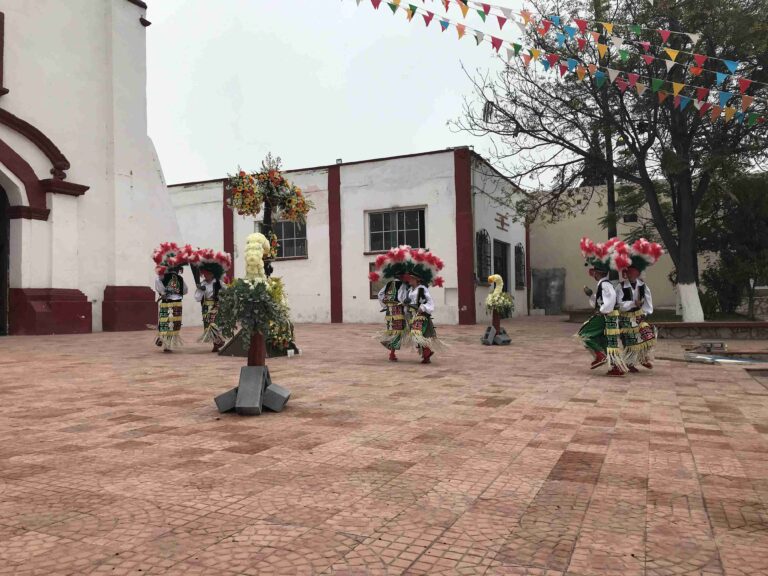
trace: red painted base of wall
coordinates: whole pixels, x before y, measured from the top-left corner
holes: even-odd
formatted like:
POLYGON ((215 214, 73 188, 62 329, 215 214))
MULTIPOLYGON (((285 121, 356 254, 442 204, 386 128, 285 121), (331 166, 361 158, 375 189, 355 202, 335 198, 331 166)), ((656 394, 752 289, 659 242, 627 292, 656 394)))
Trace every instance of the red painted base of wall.
POLYGON ((102 311, 103 316, 102 323, 103 330, 107 332, 122 331, 131 331, 146 330, 148 325, 155 325, 157 321, 157 306, 154 292, 148 287, 107 286, 105 290, 102 311))
POLYGON ((74 289, 10 289, 9 294, 9 330, 12 335, 75 334, 92 332, 92 305, 83 293, 74 289))

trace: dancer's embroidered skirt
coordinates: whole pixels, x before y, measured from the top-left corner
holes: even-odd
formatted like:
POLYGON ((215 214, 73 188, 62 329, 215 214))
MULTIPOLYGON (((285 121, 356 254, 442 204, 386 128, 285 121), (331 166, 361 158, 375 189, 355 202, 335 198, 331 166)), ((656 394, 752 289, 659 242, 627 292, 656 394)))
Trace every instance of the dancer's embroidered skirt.
POLYGON ((204 331, 200 341, 205 342, 212 342, 216 345, 221 345, 225 341, 216 322, 219 305, 217 300, 207 299, 202 302, 202 312, 204 331))
POLYGON ((656 344, 657 334, 655 328, 646 321, 646 317, 640 309, 638 311, 622 313, 619 320, 620 335, 623 346, 626 363, 630 365, 649 363, 653 360, 653 350, 656 344))
POLYGON ((158 334, 157 343, 165 349, 171 349, 180 347, 183 343, 181 339, 180 332, 182 325, 182 301, 170 301, 168 302, 160 302, 158 320, 158 334))
POLYGON ((399 303, 385 303, 386 309, 386 314, 385 319, 386 323, 386 327, 380 338, 381 344, 390 350, 399 350, 407 337, 408 328, 405 313, 405 306, 399 303))
POLYGON ((600 352, 605 353, 611 367, 626 368, 624 357, 620 344, 619 312, 615 310, 606 315, 595 314, 583 324, 576 336, 583 344, 587 348, 595 353, 600 352))
POLYGON ((443 346, 437 336, 436 331, 431 316, 414 308, 411 309, 412 315, 408 339, 418 348, 428 348, 432 350, 440 350, 443 346))

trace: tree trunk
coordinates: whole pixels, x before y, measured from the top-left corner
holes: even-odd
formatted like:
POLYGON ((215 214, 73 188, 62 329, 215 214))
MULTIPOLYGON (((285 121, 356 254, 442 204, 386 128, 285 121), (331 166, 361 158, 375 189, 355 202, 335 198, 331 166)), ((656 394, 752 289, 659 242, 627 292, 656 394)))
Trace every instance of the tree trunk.
POLYGON ((690 178, 685 174, 680 174, 677 221, 678 237, 678 252, 676 260, 678 289, 681 297, 684 322, 704 322, 704 315, 699 296, 697 282, 698 261, 695 224, 695 208, 693 204, 693 195, 690 178))

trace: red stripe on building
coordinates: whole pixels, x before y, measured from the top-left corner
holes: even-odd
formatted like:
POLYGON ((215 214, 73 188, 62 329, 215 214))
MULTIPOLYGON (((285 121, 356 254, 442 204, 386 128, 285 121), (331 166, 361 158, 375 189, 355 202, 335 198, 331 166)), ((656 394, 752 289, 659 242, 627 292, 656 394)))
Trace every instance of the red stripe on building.
POLYGON ((340 177, 340 166, 329 166, 328 179, 329 236, 330 262, 331 317, 331 323, 343 323, 342 275, 341 211, 340 188, 341 184, 340 177))
POLYGON ((471 325, 476 324, 474 269, 474 227, 472 205, 471 174, 471 151, 467 148, 454 150, 455 191, 456 211, 457 274, 458 284, 459 325, 471 325))
POLYGON ((234 241, 234 215, 232 210, 228 206, 229 195, 227 191, 226 182, 224 182, 222 190, 223 198, 223 241, 224 251, 230 255, 232 259, 232 267, 228 274, 229 274, 230 278, 235 278, 235 264, 234 241))

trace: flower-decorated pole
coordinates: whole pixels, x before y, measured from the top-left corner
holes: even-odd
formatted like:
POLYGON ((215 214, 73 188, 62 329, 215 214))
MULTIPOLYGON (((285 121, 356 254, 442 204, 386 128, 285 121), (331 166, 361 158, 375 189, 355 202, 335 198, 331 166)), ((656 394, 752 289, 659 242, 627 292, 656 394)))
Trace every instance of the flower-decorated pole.
MULTIPOLYGON (((266 284, 269 274, 266 267, 271 269, 271 265, 263 259, 270 250, 270 243, 263 234, 255 233, 248 236, 245 254, 246 268, 245 280, 253 284, 259 283, 266 284)), ((266 346, 265 337, 262 331, 255 331, 251 338, 248 356, 248 366, 266 366, 266 346)))
POLYGON ((493 289, 486 299, 486 309, 492 313, 492 324, 497 333, 501 332, 501 327, 500 320, 502 314, 507 315, 514 310, 514 302, 510 295, 503 291, 504 285, 503 279, 499 274, 495 274, 488 277, 488 282, 493 283, 493 289))

